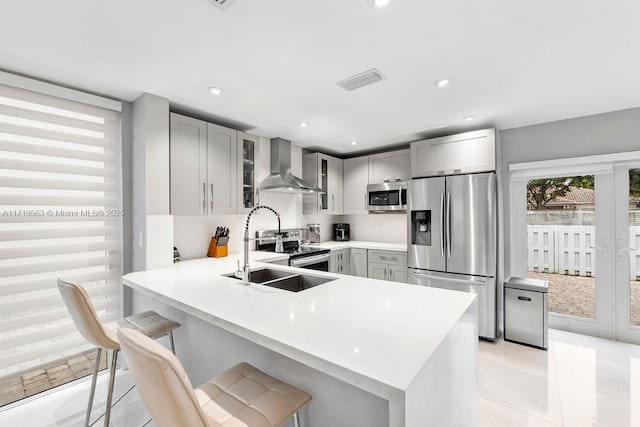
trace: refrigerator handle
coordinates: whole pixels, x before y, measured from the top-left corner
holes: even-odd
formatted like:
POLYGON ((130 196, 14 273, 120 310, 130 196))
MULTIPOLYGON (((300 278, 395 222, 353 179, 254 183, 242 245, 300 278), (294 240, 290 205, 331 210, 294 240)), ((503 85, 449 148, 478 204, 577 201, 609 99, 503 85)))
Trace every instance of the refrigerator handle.
POLYGON ((447 257, 450 258, 451 256, 451 194, 447 193, 447 197, 446 203, 447 201, 446 212, 446 230, 447 250, 447 257))
POLYGON ((441 245, 441 256, 444 257, 445 255, 445 231, 444 231, 446 226, 445 213, 446 213, 445 206, 445 198, 444 193, 441 193, 440 203, 441 211, 441 225, 440 229, 441 245))

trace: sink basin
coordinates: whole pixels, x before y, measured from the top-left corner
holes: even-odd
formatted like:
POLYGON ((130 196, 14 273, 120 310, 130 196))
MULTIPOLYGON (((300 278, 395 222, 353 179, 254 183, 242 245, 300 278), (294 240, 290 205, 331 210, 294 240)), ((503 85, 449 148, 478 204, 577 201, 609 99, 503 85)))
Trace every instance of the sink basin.
MULTIPOLYGON (((312 275, 301 274, 279 270, 275 270, 267 268, 250 271, 250 282, 285 290, 292 292, 298 292, 329 282, 336 279, 312 275)), ((225 274, 226 277, 236 278, 234 273, 225 274)))
MULTIPOLYGON (((252 283, 260 284, 274 280, 292 276, 293 273, 284 271, 267 268, 251 270, 249 280, 252 283)), ((224 276, 236 278, 235 273, 231 273, 224 276)))

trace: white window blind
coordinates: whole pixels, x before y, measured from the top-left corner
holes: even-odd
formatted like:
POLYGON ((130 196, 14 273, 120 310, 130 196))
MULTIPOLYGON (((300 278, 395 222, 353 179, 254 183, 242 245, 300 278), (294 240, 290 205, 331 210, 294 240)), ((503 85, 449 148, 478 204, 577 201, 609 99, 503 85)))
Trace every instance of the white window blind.
POLYGON ((119 114, 115 111, 6 85, 0 84, 0 378, 72 356, 92 347, 77 333, 58 292, 56 282, 58 276, 85 286, 101 319, 106 322, 118 318, 120 307, 120 288, 122 237, 120 137, 119 114))

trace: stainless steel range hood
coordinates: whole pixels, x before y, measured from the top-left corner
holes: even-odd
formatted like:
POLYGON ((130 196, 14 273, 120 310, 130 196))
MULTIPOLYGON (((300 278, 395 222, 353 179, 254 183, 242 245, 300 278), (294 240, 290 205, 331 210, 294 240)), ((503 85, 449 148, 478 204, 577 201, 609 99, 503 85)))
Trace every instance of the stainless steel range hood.
POLYGON ((303 193, 322 192, 321 189, 291 174, 291 142, 281 138, 273 138, 271 141, 271 173, 260 185, 260 191, 291 193, 303 193))

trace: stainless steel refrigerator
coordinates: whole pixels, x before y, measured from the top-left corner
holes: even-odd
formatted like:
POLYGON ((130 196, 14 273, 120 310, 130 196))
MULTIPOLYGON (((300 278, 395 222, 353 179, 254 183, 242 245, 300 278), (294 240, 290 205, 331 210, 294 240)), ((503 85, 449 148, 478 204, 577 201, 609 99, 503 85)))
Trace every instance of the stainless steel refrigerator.
POLYGON ((409 283, 477 294, 478 310, 478 331, 480 337, 494 340, 497 334, 496 291, 497 213, 495 173, 475 174, 417 179, 409 181, 408 214, 408 269, 409 283))

